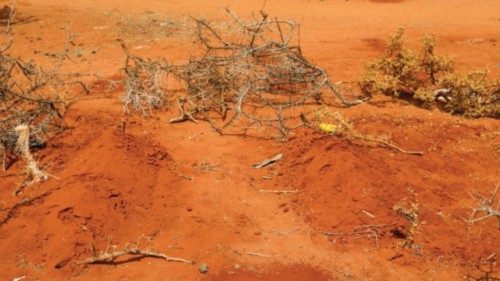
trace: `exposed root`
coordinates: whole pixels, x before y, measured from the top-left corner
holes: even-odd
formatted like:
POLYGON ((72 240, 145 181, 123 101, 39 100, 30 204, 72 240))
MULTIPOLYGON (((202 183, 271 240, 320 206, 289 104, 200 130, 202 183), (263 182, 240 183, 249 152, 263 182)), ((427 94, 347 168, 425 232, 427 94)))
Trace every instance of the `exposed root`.
POLYGON ((17 150, 21 152, 23 157, 26 162, 26 167, 28 174, 21 184, 21 186, 16 189, 15 194, 19 193, 24 186, 28 186, 34 183, 40 182, 48 179, 48 174, 40 169, 37 163, 34 159, 30 151, 29 142, 29 138, 30 134, 28 125, 20 125, 15 128, 15 130, 18 134, 17 146, 17 150), (30 177, 31 181, 27 181, 30 177))

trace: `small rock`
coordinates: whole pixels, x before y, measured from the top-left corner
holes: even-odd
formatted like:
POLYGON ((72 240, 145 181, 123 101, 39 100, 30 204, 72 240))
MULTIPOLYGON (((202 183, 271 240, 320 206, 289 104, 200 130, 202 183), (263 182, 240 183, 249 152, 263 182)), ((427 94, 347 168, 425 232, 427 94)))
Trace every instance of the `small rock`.
POLYGON ((239 269, 242 267, 238 264, 236 264, 235 266, 234 264, 234 269, 239 269))
POLYGON ((204 263, 203 263, 199 266, 199 270, 201 274, 202 273, 204 274, 208 272, 208 265, 204 263))

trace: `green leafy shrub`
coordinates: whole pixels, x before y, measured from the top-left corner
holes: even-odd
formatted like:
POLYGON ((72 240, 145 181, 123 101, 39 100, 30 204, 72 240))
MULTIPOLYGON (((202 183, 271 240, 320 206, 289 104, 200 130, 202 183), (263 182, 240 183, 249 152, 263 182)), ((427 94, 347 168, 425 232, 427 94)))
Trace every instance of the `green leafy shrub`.
POLYGON ((458 74, 454 72, 454 62, 446 57, 435 54, 436 41, 434 37, 429 35, 422 37, 420 53, 403 47, 404 39, 404 30, 400 29, 390 37, 385 56, 368 64, 359 84, 362 91, 369 96, 379 93, 405 99, 419 106, 429 108, 436 106, 447 112, 454 114, 459 114, 469 117, 481 117, 485 116, 498 118, 500 114, 499 101, 500 97, 499 93, 500 85, 499 81, 490 81, 487 77, 487 71, 477 71, 466 74, 458 74))
POLYGON ((487 116, 496 118, 500 118, 500 81, 496 80, 492 81, 487 79, 488 71, 477 71, 466 74, 450 74, 441 78, 439 82, 440 87, 450 90, 450 100, 442 106, 444 110, 453 114, 462 114, 469 117, 476 117, 487 116))

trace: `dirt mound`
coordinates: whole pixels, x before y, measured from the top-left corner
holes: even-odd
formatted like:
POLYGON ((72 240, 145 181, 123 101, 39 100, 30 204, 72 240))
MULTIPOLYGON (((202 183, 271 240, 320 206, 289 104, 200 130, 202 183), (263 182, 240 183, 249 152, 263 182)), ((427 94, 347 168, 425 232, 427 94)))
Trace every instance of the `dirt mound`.
MULTIPOLYGON (((472 226, 469 231, 468 219, 471 214, 471 207, 476 207, 477 203, 469 195, 474 189, 487 196, 494 190, 497 167, 483 165, 495 160, 497 137, 490 132, 497 124, 481 125, 463 124, 457 119, 449 118, 440 122, 420 116, 420 122, 408 122, 400 123, 386 116, 378 121, 382 124, 378 128, 391 127, 396 140, 404 140, 405 145, 426 151, 423 157, 406 155, 385 148, 354 145, 339 138, 312 134, 289 143, 289 153, 281 169, 297 176, 288 178, 284 185, 302 190, 292 201, 293 208, 319 233, 326 233, 326 237, 340 249, 347 250, 357 246, 394 249, 394 257, 402 253, 401 244, 409 230, 409 223, 395 212, 394 206, 401 202, 414 202, 419 204, 419 224, 415 241, 417 247, 408 254, 431 259, 466 262, 483 259, 491 255, 500 236, 493 220, 481 226, 472 226), (368 229, 363 226, 373 226, 368 229)), ((378 126, 371 122, 365 129, 369 131, 371 126, 378 126)), ((363 122, 371 119, 364 116, 363 122)))
MULTIPOLYGON (((498 182, 499 122, 491 119, 466 120, 437 112, 424 110, 384 97, 377 97, 355 108, 335 108, 352 121, 357 131, 375 136, 388 135, 393 143, 405 149, 425 151, 421 157, 383 148, 351 143, 339 138, 301 131, 288 143, 269 142, 253 138, 220 136, 203 123, 168 124, 176 112, 157 112, 145 119, 123 114, 121 77, 117 76, 123 66, 124 54, 117 39, 123 39, 134 54, 150 57, 168 57, 172 64, 184 63, 191 56, 192 40, 185 40, 184 28, 170 25, 189 16, 217 22, 225 1, 150 1, 146 5, 139 0, 99 1, 29 0, 19 2, 20 12, 40 20, 15 25, 13 54, 51 65, 51 54, 62 50, 67 40, 64 28, 69 23, 71 62, 64 67, 89 78, 90 93, 79 96, 66 115, 68 129, 47 143, 47 148, 32 153, 40 166, 53 176, 43 183, 27 187, 16 197, 12 193, 21 180, 24 164, 20 160, 0 175, 0 280, 25 276, 25 280, 417 280, 485 280, 498 278, 498 227, 494 218, 478 222, 469 228, 466 222, 477 202, 469 193, 476 191, 487 197, 498 182), (127 243, 134 247, 139 240, 141 248, 155 250, 172 256, 197 260, 197 265, 169 262, 162 259, 123 256, 108 264, 85 265, 80 262, 108 248, 123 249, 127 243), (401 248, 410 231, 409 222, 397 214, 393 206, 403 201, 408 203, 418 202, 419 216, 412 249, 401 248), (277 154, 283 153, 283 160, 262 169, 254 169, 252 165, 277 154), (162 32, 174 29, 174 33, 152 38, 150 33, 139 32, 143 26, 162 32), (205 262, 210 270, 203 275, 197 268, 205 262), (134 27, 133 39, 123 27, 134 27)), ((351 81, 361 73, 363 64, 381 54, 387 34, 402 26, 407 29, 410 42, 416 42, 420 34, 433 33, 439 38, 442 52, 457 58, 457 67, 468 71, 489 64, 493 78, 499 75, 497 38, 499 1, 477 0, 477 6, 465 0, 373 1, 317 1, 267 1, 266 11, 281 18, 300 21, 304 56, 330 73, 335 81, 351 81), (454 13, 440 13, 437 21, 436 12, 450 10, 454 13)), ((262 4, 251 1, 233 1, 230 8, 251 18, 250 11, 258 11, 262 4)))
MULTIPOLYGON (((171 157, 162 146, 150 139, 121 132, 115 124, 110 124, 102 115, 85 113, 71 115, 74 121, 80 122, 84 121, 85 125, 76 127, 58 140, 54 141, 44 153, 47 162, 52 163, 51 172, 58 175, 58 179, 53 179, 39 186, 26 189, 20 197, 33 198, 43 190, 47 190, 38 201, 32 203, 30 207, 17 206, 12 201, 20 199, 7 194, 2 197, 9 200, 2 205, 2 216, 12 216, 2 224, 2 249, 15 253, 20 242, 30 244, 30 251, 23 251, 23 260, 28 260, 33 264, 42 266, 46 269, 52 267, 66 274, 80 273, 83 268, 78 262, 93 255, 92 251, 105 250, 111 236, 113 244, 135 243, 142 234, 146 237, 143 243, 146 247, 159 230, 168 226, 169 216, 175 216, 176 205, 166 202, 175 202, 173 196, 180 196, 175 187, 175 178, 170 171, 171 157), (30 220, 31 217, 38 217, 37 221, 30 220), (63 150, 64 154, 52 152, 63 150)), ((7 262, 14 269, 19 258, 14 254, 7 262)), ((97 112, 106 115, 110 112, 97 112)))

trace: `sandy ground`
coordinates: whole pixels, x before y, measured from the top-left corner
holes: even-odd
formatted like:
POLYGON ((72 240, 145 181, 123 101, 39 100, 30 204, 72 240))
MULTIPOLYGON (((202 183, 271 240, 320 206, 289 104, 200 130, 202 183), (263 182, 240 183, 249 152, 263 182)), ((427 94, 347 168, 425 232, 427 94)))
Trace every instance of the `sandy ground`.
MULTIPOLYGON (((51 141, 46 149, 35 153, 41 165, 57 177, 12 196, 24 165, 19 161, 0 177, 0 279, 9 281, 24 275, 26 280, 397 280, 497 280, 500 231, 494 218, 469 227, 465 221, 475 203, 469 194, 475 191, 488 195, 499 181, 499 122, 492 119, 469 120, 435 111, 428 111, 384 97, 377 97, 363 105, 341 110, 364 132, 390 135, 396 144, 425 152, 421 157, 403 154, 383 148, 354 145, 340 139, 304 130, 287 143, 217 135, 205 124, 186 123, 169 125, 170 112, 159 112, 149 118, 125 115, 119 100, 122 88, 108 81, 120 78, 124 55, 117 40, 121 39, 137 54, 150 57, 163 56, 174 62, 185 60, 195 52, 189 32, 189 15, 217 21, 224 18, 223 8, 228 6, 243 16, 259 10, 262 4, 254 1, 113 1, 94 1, 33 0, 18 2, 18 18, 26 20, 15 25, 13 54, 51 64, 50 54, 63 49, 69 27, 72 59, 63 70, 93 75, 85 78, 94 85, 89 95, 78 93, 79 99, 70 109, 66 118, 69 129, 51 141), (146 258, 120 258, 113 264, 85 265, 80 262, 106 248, 110 241, 119 247, 139 241, 142 248, 153 248, 172 256, 197 260, 196 265, 146 258), (420 222, 414 241, 419 245, 412 250, 402 249, 401 233, 408 229, 408 223, 393 211, 393 205, 405 200, 420 203, 420 222), (252 168, 253 164, 280 152, 285 155, 281 163, 259 170, 252 168), (384 225, 378 231, 356 234, 354 230, 367 225, 384 225), (167 23, 166 28, 144 27, 152 17, 167 23), (291 194, 272 194, 260 190, 302 190, 291 194), (202 263, 208 264, 209 272, 202 275, 197 268, 202 263), (128 124, 124 133, 119 126, 124 119, 128 124)), ((382 54, 386 36, 402 26, 406 29, 409 45, 417 45, 419 36, 430 32, 438 37, 438 52, 453 56, 459 70, 472 70, 487 66, 493 79, 500 77, 500 0, 319 1, 269 0, 265 8, 270 14, 301 22, 301 40, 305 56, 329 71, 335 81, 352 81, 358 78, 366 62, 382 54)))

